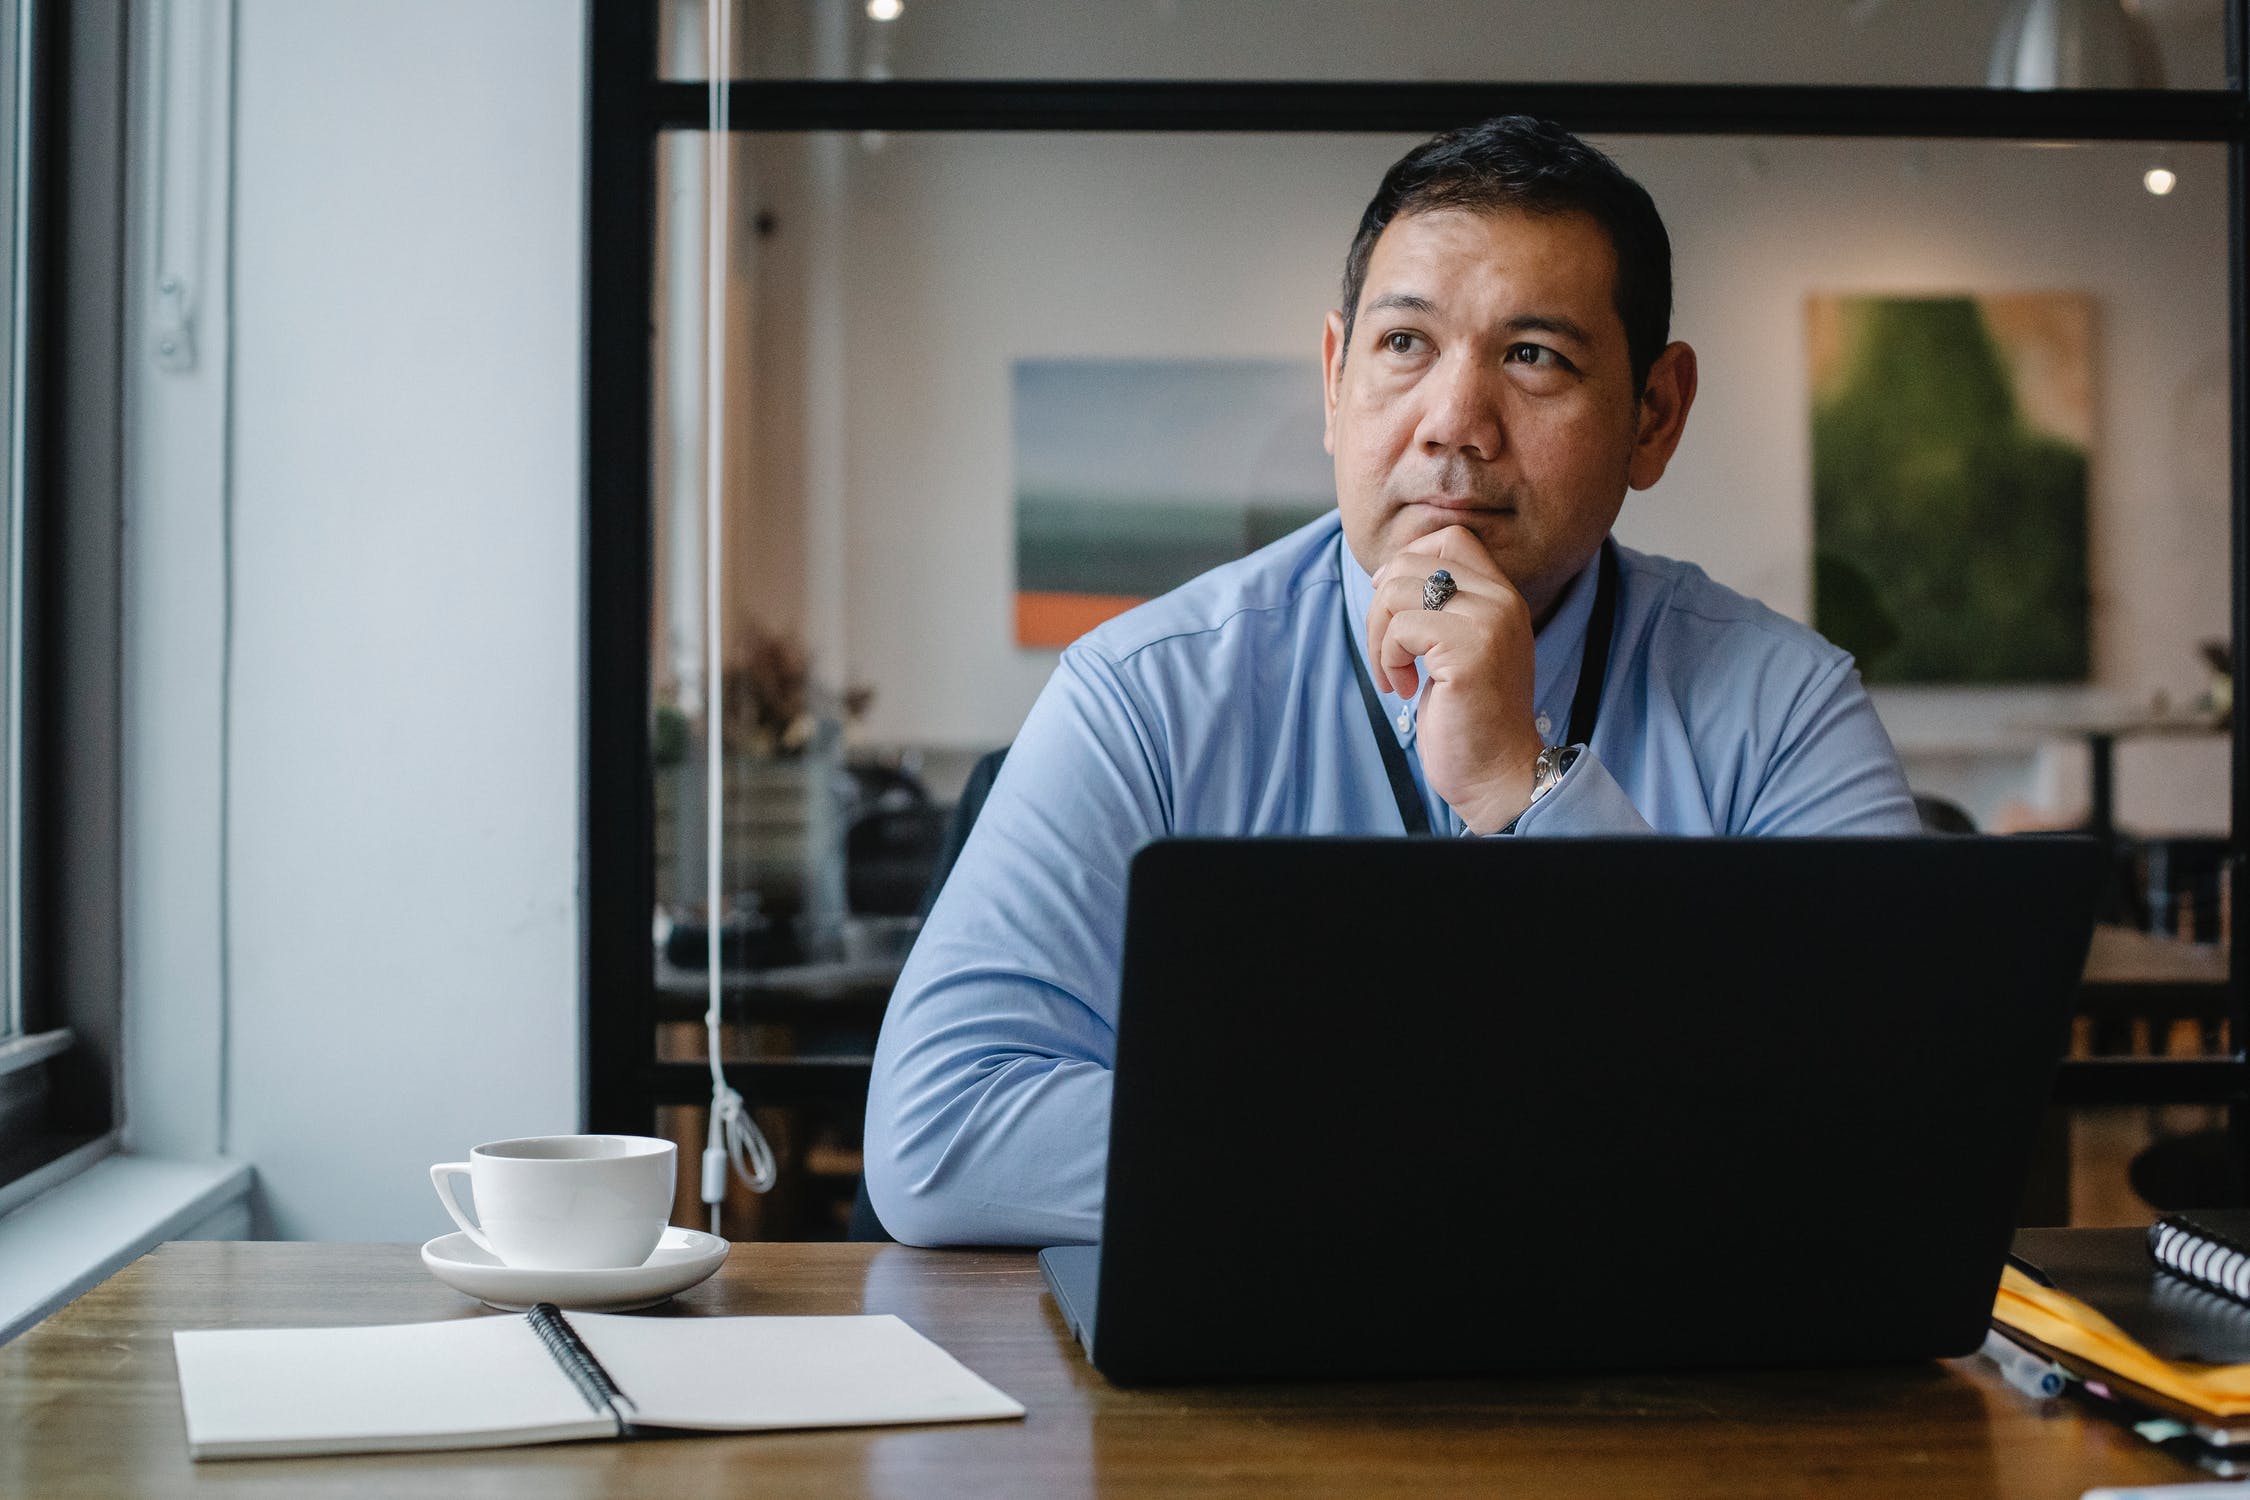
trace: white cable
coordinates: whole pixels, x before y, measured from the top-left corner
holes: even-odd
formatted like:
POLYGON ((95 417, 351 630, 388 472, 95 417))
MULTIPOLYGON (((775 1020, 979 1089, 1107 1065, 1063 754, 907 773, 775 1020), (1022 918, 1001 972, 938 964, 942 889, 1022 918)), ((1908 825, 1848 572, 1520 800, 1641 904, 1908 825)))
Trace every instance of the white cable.
POLYGON ((737 1091, 726 1083, 721 1060, 722 938, 724 923, 724 802, 722 614, 722 521, 727 220, 728 108, 727 76, 731 73, 731 0, 709 0, 707 7, 706 287, 705 480, 707 852, 707 1054, 712 1082, 712 1105, 701 1176, 701 1199, 709 1206, 711 1233, 719 1235, 728 1165, 752 1191, 764 1192, 773 1187, 777 1173, 771 1148, 737 1091))

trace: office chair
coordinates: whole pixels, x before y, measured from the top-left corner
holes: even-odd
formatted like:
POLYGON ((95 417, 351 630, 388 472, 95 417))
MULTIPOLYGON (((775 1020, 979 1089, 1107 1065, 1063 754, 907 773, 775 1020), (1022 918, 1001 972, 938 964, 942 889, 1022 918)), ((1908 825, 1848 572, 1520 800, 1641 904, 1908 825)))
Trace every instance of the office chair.
POLYGON ((922 909, 932 875, 948 837, 949 818, 945 809, 927 804, 876 808, 854 818, 846 833, 846 905, 853 914, 909 916, 922 909))
MULTIPOLYGON (((976 762, 948 819, 932 872, 921 899, 918 915, 926 920, 965 843, 997 776, 1007 752, 1005 747, 985 754, 976 762)), ((891 1242, 895 1239, 882 1224, 869 1197, 863 1170, 855 1186, 855 1196, 845 1238, 854 1242, 891 1242)))
POLYGON ((1950 800, 1932 795, 1917 793, 1912 798, 1924 833, 1931 834, 1962 835, 1974 835, 1977 831, 1975 824, 1965 810, 1950 800))

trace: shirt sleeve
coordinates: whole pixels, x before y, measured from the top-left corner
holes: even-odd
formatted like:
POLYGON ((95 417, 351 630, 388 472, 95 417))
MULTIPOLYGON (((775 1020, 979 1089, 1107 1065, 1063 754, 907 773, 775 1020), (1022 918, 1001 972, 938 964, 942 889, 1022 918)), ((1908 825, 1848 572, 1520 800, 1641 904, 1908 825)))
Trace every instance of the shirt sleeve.
POLYGON ((1584 746, 1552 788, 1514 821, 1512 836, 1586 837, 1601 836, 1647 836, 1656 832, 1605 766, 1584 746))
POLYGON ((887 1011, 874 1058, 865 1135, 865 1175, 871 1203, 891 1235, 908 1244, 1059 1244, 1097 1240, 1101 1222, 1127 868, 1137 848, 1168 829, 1170 804, 1160 743, 1110 661, 1076 646, 1064 658, 1025 723, 911 955, 887 1011))
MULTIPOLYGON (((1849 657, 1842 657, 1805 683, 1776 729, 1763 735, 1752 725, 1750 741, 1766 747, 1743 766, 1743 785, 1730 803, 1727 824, 1714 832, 1750 836, 1844 836, 1911 835, 1921 832, 1920 820, 1893 747, 1849 657)), ((1650 834, 1655 831, 1606 767, 1589 751, 1582 751, 1557 785, 1516 820, 1515 836, 1613 836, 1650 834)))
POLYGON ((1801 695, 1783 726, 1777 748, 1733 832, 1750 835, 1842 836, 1918 834, 1921 823, 1894 748, 1849 656, 1844 656, 1801 695))

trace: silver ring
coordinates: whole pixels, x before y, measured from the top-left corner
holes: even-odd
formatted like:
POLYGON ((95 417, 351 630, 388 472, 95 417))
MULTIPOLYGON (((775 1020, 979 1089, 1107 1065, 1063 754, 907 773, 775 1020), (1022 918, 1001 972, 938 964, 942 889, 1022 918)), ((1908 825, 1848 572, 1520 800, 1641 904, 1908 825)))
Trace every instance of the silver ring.
POLYGON ((1450 572, 1444 569, 1439 569, 1428 575, 1423 587, 1423 609, 1431 611, 1441 610, 1459 590, 1450 572))

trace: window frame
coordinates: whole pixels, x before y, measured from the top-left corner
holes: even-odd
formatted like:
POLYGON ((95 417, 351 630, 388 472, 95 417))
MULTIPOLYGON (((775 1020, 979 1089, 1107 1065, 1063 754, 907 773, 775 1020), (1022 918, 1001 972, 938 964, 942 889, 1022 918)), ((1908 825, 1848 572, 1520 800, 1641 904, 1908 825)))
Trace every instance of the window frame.
POLYGON ((120 933, 117 878, 117 521, 119 257, 122 224, 123 0, 20 0, 21 37, 28 38, 22 176, 17 193, 19 263, 9 291, 17 313, 7 351, 20 378, 9 406, 20 425, 19 456, 11 459, 17 545, 12 713, 0 749, 0 791, 14 816, 0 818, 15 878, 7 897, 14 926, 0 950, 15 990, 20 1029, 0 1042, 0 1212, 38 1194, 112 1152, 118 1139, 121 996, 115 952, 120 933))
MULTIPOLYGON (((28 371, 28 241, 36 183, 27 165, 35 158, 36 139, 30 128, 38 101, 28 76, 42 54, 33 34, 38 22, 37 6, 22 0, 0 0, 0 53, 8 76, 0 82, 0 97, 9 106, 0 124, 0 154, 9 166, 11 191, 5 218, 8 283, 4 317, 5 345, 5 477, 0 499, 0 670, 0 767, 22 766, 26 600, 24 590, 26 505, 24 404, 28 371)), ((23 885, 23 779, 12 774, 0 779, 0 1041, 13 1042, 27 1034, 22 977, 23 885)))

